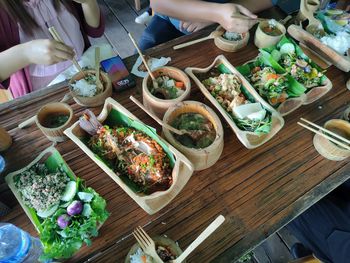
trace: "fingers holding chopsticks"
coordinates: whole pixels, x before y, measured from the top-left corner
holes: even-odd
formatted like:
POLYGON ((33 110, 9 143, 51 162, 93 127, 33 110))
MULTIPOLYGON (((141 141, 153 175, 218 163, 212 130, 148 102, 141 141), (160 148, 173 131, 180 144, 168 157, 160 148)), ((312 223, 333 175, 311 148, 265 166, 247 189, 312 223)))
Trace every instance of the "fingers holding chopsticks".
POLYGON ((73 58, 75 54, 74 50, 70 47, 60 42, 54 40, 44 39, 38 39, 40 40, 35 40, 25 43, 26 47, 25 49, 26 53, 29 63, 34 64, 51 65, 62 61, 69 60, 73 58))

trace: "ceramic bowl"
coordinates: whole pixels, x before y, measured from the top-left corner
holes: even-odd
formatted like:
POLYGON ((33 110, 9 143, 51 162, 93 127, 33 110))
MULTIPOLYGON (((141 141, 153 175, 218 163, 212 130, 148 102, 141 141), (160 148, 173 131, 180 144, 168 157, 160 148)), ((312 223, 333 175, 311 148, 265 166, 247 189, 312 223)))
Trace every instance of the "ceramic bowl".
MULTIPOLYGON (((112 85, 111 81, 109 77, 106 73, 101 71, 100 74, 100 80, 104 87, 104 91, 92 97, 86 97, 77 95, 71 88, 70 92, 71 96, 72 96, 76 103, 82 106, 89 107, 95 107, 103 105, 105 101, 108 97, 112 96, 112 85)), ((83 73, 79 72, 77 74, 73 76, 69 83, 70 86, 74 81, 77 81, 83 78, 83 73)), ((86 74, 95 74, 96 70, 84 70, 83 72, 86 74)))
POLYGON ((43 133, 50 141, 57 142, 61 142, 67 140, 67 137, 63 134, 64 130, 70 126, 74 121, 74 116, 72 108, 68 104, 60 102, 54 102, 45 105, 40 109, 36 116, 36 123, 39 128, 43 133), (52 128, 47 127, 46 123, 48 118, 53 115, 60 115, 60 114, 68 116, 68 120, 62 125, 58 127, 52 128))
MULTIPOLYGON (((160 246, 165 246, 169 248, 170 248, 171 252, 175 254, 178 257, 182 252, 181 248, 171 239, 167 237, 163 236, 156 236, 152 238, 157 246, 162 245, 160 246)), ((130 259, 131 255, 135 254, 138 248, 140 248, 139 244, 137 243, 136 242, 131 248, 124 262, 125 263, 130 263, 130 259)), ((184 263, 187 261, 183 261, 184 263)))
POLYGON ((164 114, 168 108, 188 98, 190 94, 191 84, 190 80, 186 74, 181 70, 177 68, 168 66, 164 66, 157 69, 153 71, 155 78, 162 75, 166 75, 176 80, 181 81, 184 83, 185 90, 183 94, 177 98, 167 100, 158 98, 151 93, 148 87, 153 84, 149 74, 144 78, 142 83, 143 95, 143 103, 146 108, 156 114, 159 118, 163 118, 164 114))
MULTIPOLYGON (((325 138, 320 135, 316 134, 315 135, 313 141, 315 147, 318 152, 324 157, 330 160, 336 161, 340 161, 344 160, 349 157, 350 157, 350 150, 347 150, 337 145, 325 138)), ((329 129, 336 128, 343 131, 345 133, 350 137, 350 123, 344 120, 338 119, 334 119, 327 121, 324 126, 324 128, 329 129)))
POLYGON ((12 139, 10 135, 8 133, 4 128, 0 127, 0 151, 4 151, 8 149, 11 145, 12 143, 12 139))
POLYGON ((266 33, 262 30, 262 28, 268 26, 269 22, 270 21, 263 21, 259 23, 255 33, 255 37, 254 41, 255 45, 259 48, 264 48, 275 45, 279 42, 282 37, 286 34, 286 30, 285 26, 278 22, 276 22, 276 25, 278 29, 282 32, 282 34, 277 36, 272 36, 266 33))
POLYGON ((220 26, 215 30, 222 33, 222 34, 214 38, 214 42, 217 47, 222 50, 226 52, 235 52, 241 49, 246 46, 249 40, 250 35, 249 32, 243 33, 242 36, 243 37, 241 40, 235 41, 231 41, 224 38, 223 36, 226 31, 220 26))
POLYGON ((181 114, 186 113, 198 113, 205 117, 213 124, 216 131, 216 138, 212 144, 205 148, 199 149, 190 148, 185 146, 176 140, 172 133, 167 129, 163 127, 163 132, 164 136, 168 142, 185 155, 192 163, 197 171, 205 169, 213 165, 217 162, 220 157, 223 150, 224 142, 223 138, 224 138, 223 128, 220 120, 214 111, 210 108, 202 103, 195 101, 184 101, 170 107, 166 112, 163 118, 163 122, 171 125, 174 119, 181 114))

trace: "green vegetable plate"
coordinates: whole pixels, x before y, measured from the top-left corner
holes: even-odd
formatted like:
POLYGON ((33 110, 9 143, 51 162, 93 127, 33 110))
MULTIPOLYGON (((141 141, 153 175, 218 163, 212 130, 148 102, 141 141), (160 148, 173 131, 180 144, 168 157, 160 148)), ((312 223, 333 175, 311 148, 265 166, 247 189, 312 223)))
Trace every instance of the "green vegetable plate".
POLYGON ((172 184, 167 190, 154 192, 148 195, 139 191, 138 190, 133 182, 126 176, 118 176, 108 163, 104 160, 103 160, 88 147, 86 143, 88 136, 86 132, 79 126, 79 121, 74 124, 63 132, 75 143, 112 179, 142 208, 149 214, 154 214, 171 202, 171 201, 183 188, 193 174, 193 165, 185 156, 161 138, 154 129, 146 125, 139 120, 131 113, 116 101, 111 98, 107 98, 102 111, 96 119, 102 124, 111 127, 117 126, 128 127, 141 131, 157 142, 163 149, 169 158, 172 171, 172 184))
POLYGON ((192 78, 206 98, 215 106, 225 119, 241 142, 246 148, 251 149, 259 147, 271 139, 284 125, 284 120, 281 115, 262 98, 241 74, 222 54, 215 58, 212 64, 205 68, 191 68, 193 67, 186 68, 186 73, 192 78), (236 75, 242 84, 240 88, 246 99, 250 101, 250 103, 259 103, 266 112, 266 116, 270 116, 266 122, 268 124, 264 124, 254 131, 245 130, 242 128, 248 125, 252 125, 252 123, 246 123, 248 119, 237 119, 232 116, 232 112, 228 112, 219 102, 205 86, 199 78, 200 75, 206 75, 215 69, 219 70, 221 74, 231 74, 236 75))
POLYGON ((106 201, 96 192, 92 188, 84 186, 82 180, 77 178, 57 150, 52 146, 45 150, 27 166, 17 171, 8 174, 5 179, 20 204, 38 232, 41 241, 43 245, 44 252, 40 260, 61 259, 66 259, 72 257, 84 244, 91 245, 91 238, 98 236, 98 230, 109 216, 109 214, 106 210, 106 201), (40 211, 38 207, 46 207, 40 211), (50 189, 44 192, 43 189, 50 189))
MULTIPOLYGON (((260 55, 265 64, 270 65, 279 73, 287 73, 302 85, 305 87, 305 99, 302 105, 306 105, 312 103, 320 98, 332 89, 332 84, 325 74, 325 70, 323 70, 307 56, 299 46, 291 39, 285 36, 276 45, 268 48, 260 49, 260 55)), ((290 83, 296 88, 296 83, 290 83)))

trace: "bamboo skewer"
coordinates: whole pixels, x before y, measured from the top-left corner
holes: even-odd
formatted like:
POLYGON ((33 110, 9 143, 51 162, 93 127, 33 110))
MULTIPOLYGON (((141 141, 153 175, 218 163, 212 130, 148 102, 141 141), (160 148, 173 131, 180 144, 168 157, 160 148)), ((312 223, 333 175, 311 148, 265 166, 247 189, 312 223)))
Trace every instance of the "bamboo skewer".
MULTIPOLYGON (((63 39, 60 36, 56 30, 55 27, 49 27, 48 29, 50 33, 54 39, 55 40, 59 42, 64 43, 63 39)), ((85 75, 81 67, 77 61, 75 57, 73 57, 72 60, 72 62, 79 72, 81 72, 85 77, 85 75)))
POLYGON ((340 146, 348 150, 350 150, 350 146, 346 144, 350 144, 350 141, 343 137, 326 129, 311 122, 302 118, 300 119, 311 125, 321 130, 317 130, 306 125, 300 122, 297 122, 297 124, 319 135, 340 146), (325 132, 329 134, 322 133, 325 132), (323 132, 319 131, 322 130, 323 132), (330 137, 333 136, 335 137, 330 137), (340 140, 342 141, 337 141, 340 140))
POLYGON ((140 56, 152 80, 153 87, 156 89, 158 88, 158 84, 154 75, 152 71, 149 67, 147 62, 137 44, 135 40, 129 31, 128 35, 140 56))
POLYGON ((151 117, 160 125, 173 132, 176 134, 181 135, 185 134, 186 132, 179 130, 166 123, 165 123, 154 114, 150 111, 145 108, 143 104, 134 97, 132 96, 130 96, 130 100, 131 100, 139 107, 151 117))
POLYGON ((131 34, 132 33, 128 33, 129 37, 131 40, 143 62, 148 72, 152 79, 153 80, 155 80, 155 77, 153 73, 149 67, 147 62, 138 46, 135 40, 131 34))
POLYGON ((97 89, 99 89, 101 93, 102 92, 104 91, 104 88, 101 82, 100 77, 100 47, 96 47, 95 50, 95 62, 96 78, 96 83, 97 89))

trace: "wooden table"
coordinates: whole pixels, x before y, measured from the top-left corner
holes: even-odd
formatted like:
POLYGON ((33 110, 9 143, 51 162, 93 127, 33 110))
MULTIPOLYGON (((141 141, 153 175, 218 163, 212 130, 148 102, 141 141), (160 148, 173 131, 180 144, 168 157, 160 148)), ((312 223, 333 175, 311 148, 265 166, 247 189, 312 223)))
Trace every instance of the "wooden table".
MULTIPOLYGON (((302 107, 285 118, 285 127, 270 141, 258 149, 248 150, 242 145, 224 121, 225 131, 225 145, 221 158, 213 167, 194 174, 182 192, 165 208, 153 216, 149 216, 130 198, 94 163, 71 141, 60 143, 57 148, 75 173, 84 180, 107 200, 111 215, 100 231, 99 237, 95 238, 91 247, 84 247, 68 262, 123 262, 128 251, 135 242, 130 233, 137 225, 142 225, 150 235, 166 235, 179 242, 180 247, 184 248, 219 214, 223 214, 227 219, 225 224, 220 228, 189 257, 188 262, 232 262, 257 245, 350 177, 350 165, 349 161, 337 162, 328 161, 318 154, 312 144, 313 134, 295 124, 301 116, 322 125, 327 120, 340 117, 350 102, 349 92, 345 87, 346 75, 332 66, 326 73, 333 83, 333 88, 325 97, 310 105, 302 107)), ((34 93, 0 107, 0 125, 7 129, 13 137, 15 143, 4 155, 7 162, 6 174, 24 166, 51 143, 44 137, 36 126, 23 130, 17 128, 18 123, 34 115, 41 106, 49 102, 60 100, 68 89, 64 87, 53 87, 46 90, 34 93)), ((252 42, 244 49, 237 53, 224 53, 215 47, 213 41, 208 41, 175 52, 170 47, 185 40, 178 39, 148 51, 151 56, 168 56, 172 58, 171 65, 183 69, 189 66, 207 67, 216 56, 223 53, 235 67, 253 58, 259 53, 252 42)), ((131 94, 140 98, 141 79, 137 80, 137 88, 113 95, 115 99, 146 123, 155 127, 160 131, 160 127, 128 99, 131 94)), ((8 202, 13 208, 11 213, 0 221, 10 221, 36 236, 35 230, 21 208, 11 195, 6 195, 9 191, 2 186, 3 198, 12 199, 8 202)), ((193 85, 191 99, 203 101, 203 97, 199 92, 197 87, 193 85)), ((82 107, 70 102, 77 116, 82 111, 82 107)), ((207 35, 211 30, 206 30, 186 39, 207 35)), ((131 66, 135 60, 135 56, 126 59, 126 65, 131 66)), ((204 101, 211 107, 209 101, 204 101)))

